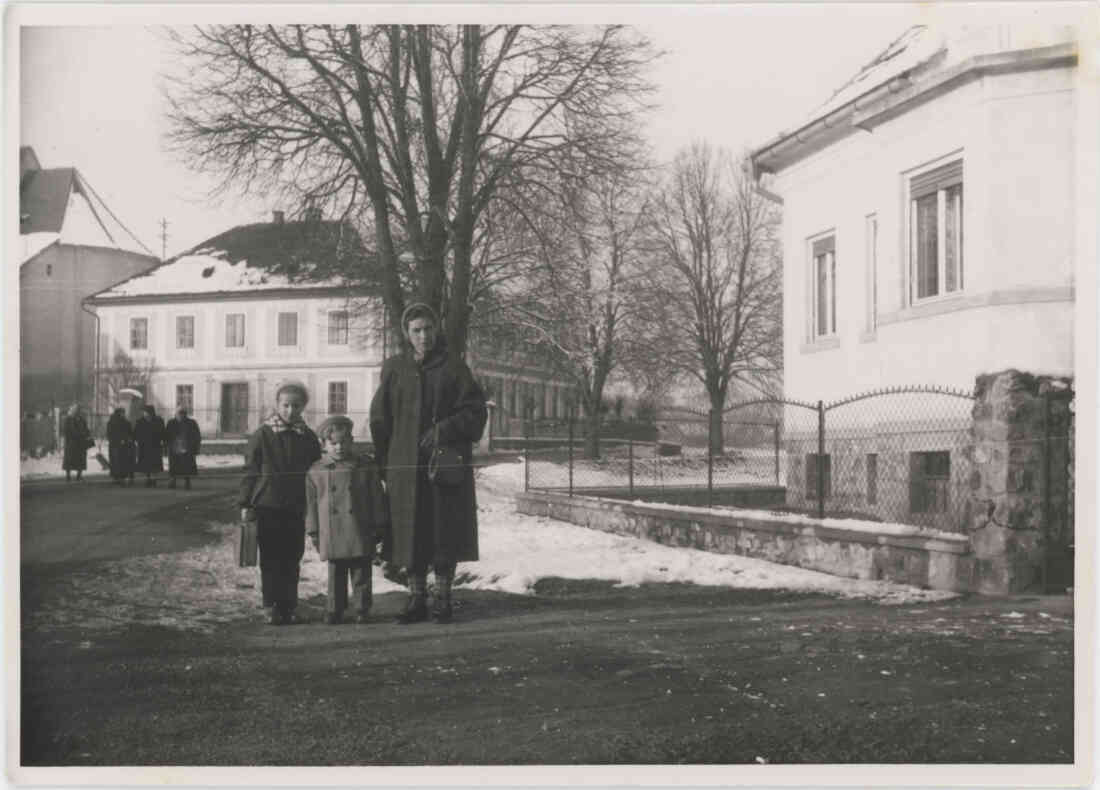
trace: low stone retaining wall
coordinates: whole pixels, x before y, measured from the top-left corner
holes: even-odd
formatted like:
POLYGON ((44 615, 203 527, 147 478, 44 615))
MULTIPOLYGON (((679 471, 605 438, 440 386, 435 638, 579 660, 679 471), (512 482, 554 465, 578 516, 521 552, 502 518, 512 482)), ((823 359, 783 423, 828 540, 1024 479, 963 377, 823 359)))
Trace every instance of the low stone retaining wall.
POLYGON ((967 537, 892 524, 872 525, 875 531, 845 528, 843 520, 819 520, 799 515, 746 511, 723 512, 699 508, 679 507, 541 492, 529 492, 516 495, 517 509, 522 513, 549 517, 604 531, 651 540, 662 544, 752 557, 852 578, 884 580, 928 588, 955 591, 1009 592, 990 588, 990 579, 982 580, 967 537))
MULTIPOLYGON (((574 486, 573 495, 631 501, 637 500, 700 507, 732 507, 753 509, 784 505, 786 500, 786 489, 781 486, 747 484, 743 485, 715 486, 709 494, 706 486, 671 486, 667 485, 659 486, 635 485, 632 491, 622 486, 605 487, 587 486, 574 486)), ((568 494, 568 488, 541 489, 550 492, 568 494)))

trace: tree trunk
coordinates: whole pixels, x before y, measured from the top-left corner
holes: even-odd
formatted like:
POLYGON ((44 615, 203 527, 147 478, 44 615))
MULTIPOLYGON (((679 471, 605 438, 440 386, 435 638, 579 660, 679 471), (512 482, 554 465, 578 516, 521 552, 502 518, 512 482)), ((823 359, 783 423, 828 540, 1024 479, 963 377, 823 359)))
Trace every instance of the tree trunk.
POLYGON ((723 422, 723 408, 725 397, 723 396, 719 399, 712 395, 709 416, 708 445, 708 452, 713 457, 722 456, 724 451, 723 422))
POLYGON ((585 439, 585 456, 590 459, 598 459, 600 456, 600 436, 602 420, 602 416, 598 407, 589 410, 586 416, 587 429, 585 439))

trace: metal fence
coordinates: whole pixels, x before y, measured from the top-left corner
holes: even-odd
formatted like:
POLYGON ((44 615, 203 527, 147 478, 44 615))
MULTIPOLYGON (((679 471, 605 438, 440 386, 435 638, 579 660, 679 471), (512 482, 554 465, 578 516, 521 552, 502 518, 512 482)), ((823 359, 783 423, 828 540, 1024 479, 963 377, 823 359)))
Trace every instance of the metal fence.
MULTIPOLYGON (((829 403, 774 399, 750 401, 731 406, 723 415, 721 452, 709 452, 709 419, 657 420, 657 438, 648 442, 603 435, 600 454, 594 455, 578 420, 569 419, 550 436, 531 421, 525 434, 527 489, 715 506, 731 505, 765 507, 824 518, 835 517, 915 525, 953 532, 965 532, 973 522, 969 510, 975 470, 973 420, 975 398, 969 393, 940 388, 919 386, 869 392, 829 403), (776 422, 737 421, 738 414, 757 414, 761 406, 774 408, 776 422), (784 489, 778 499, 769 490, 777 486, 784 489)), ((1041 435, 1014 441, 1015 452, 1034 451, 1041 459, 1044 518, 1052 544, 1072 547, 1072 410, 1052 408, 1050 395, 1041 435)))
MULTIPOLYGON (((571 416, 554 420, 527 420, 521 444, 525 451, 525 488, 532 489, 711 506, 722 502, 733 491, 774 490, 782 484, 784 466, 779 422, 722 422, 723 447, 721 452, 709 452, 710 425, 707 416, 690 419, 660 419, 653 423, 624 422, 609 424, 600 434, 597 453, 585 420, 571 416)), ((516 441, 517 437, 498 437, 496 446, 516 441)))

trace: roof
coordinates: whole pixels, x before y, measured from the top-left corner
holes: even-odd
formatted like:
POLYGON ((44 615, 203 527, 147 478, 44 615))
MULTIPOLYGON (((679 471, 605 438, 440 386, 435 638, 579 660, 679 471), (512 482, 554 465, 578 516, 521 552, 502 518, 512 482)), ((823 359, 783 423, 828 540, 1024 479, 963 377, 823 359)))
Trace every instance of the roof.
POLYGON ((20 193, 20 234, 23 240, 23 256, 19 263, 24 263, 55 242, 72 245, 112 248, 156 258, 151 250, 124 225, 100 197, 77 169, 72 167, 40 169, 32 148, 25 146, 20 149, 21 170, 20 193))
POLYGON ((756 169, 767 171, 783 166, 800 155, 822 147, 852 131, 856 127, 868 129, 912 105, 982 73, 1064 65, 1076 60, 1073 27, 1054 24, 1047 26, 1037 24, 1013 27, 1004 25, 941 29, 918 24, 907 29, 833 92, 827 100, 813 109, 801 124, 780 134, 754 151, 752 156, 756 169))
POLYGON ((205 296, 238 297, 257 292, 286 291, 313 291, 330 288, 345 291, 350 287, 369 287, 363 276, 371 260, 358 235, 347 223, 335 221, 304 221, 300 222, 260 223, 237 226, 146 272, 130 278, 92 296, 89 300, 100 302, 118 299, 160 299, 205 296))

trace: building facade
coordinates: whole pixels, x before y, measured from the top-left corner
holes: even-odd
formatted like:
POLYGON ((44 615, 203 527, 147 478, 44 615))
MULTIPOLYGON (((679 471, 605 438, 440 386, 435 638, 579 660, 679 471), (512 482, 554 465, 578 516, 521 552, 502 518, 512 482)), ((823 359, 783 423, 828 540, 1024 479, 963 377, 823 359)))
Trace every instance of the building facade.
MULTIPOLYGON (((906 32, 799 126, 752 152, 754 174, 783 200, 785 397, 810 402, 840 400, 867 390, 930 384, 971 393, 979 376, 1009 369, 1071 378, 1074 366, 1074 270, 1095 261, 1096 92, 1078 66, 1077 32, 1069 28, 983 28, 944 34, 920 25, 906 32)), ((943 439, 954 424, 965 433, 971 407, 965 400, 928 406, 929 396, 919 406, 838 410, 833 433, 849 444, 843 456, 818 460, 816 442, 806 435, 815 425, 787 408, 788 492, 799 503, 814 499, 818 469, 851 508, 878 514, 876 478, 897 488, 915 522, 950 527, 949 503, 927 508, 928 489, 913 483, 921 474, 954 487, 965 479, 964 438, 943 439), (930 412, 944 415, 932 431, 930 412)))
POLYGON ((95 361, 95 318, 81 306, 84 299, 97 291, 156 265, 159 261, 114 218, 114 214, 101 201, 76 168, 42 168, 30 146, 20 149, 20 317, 21 409, 24 413, 48 411, 78 401, 88 403, 92 396, 92 378, 95 361))

